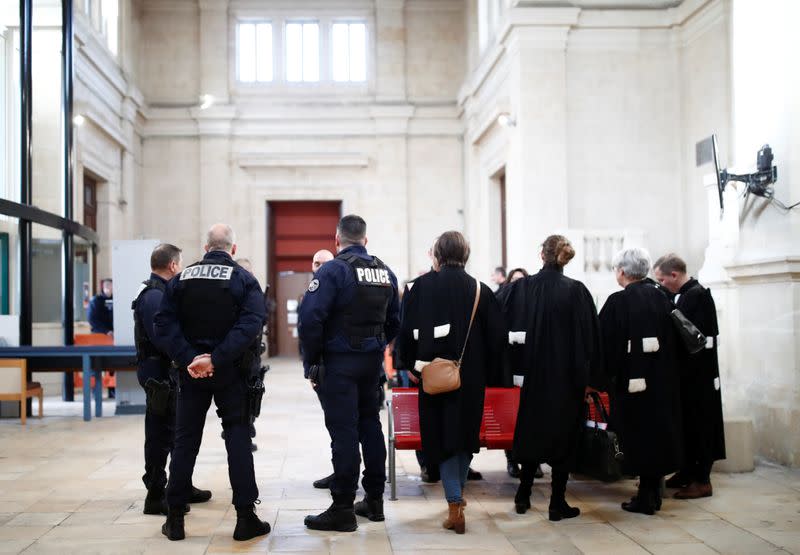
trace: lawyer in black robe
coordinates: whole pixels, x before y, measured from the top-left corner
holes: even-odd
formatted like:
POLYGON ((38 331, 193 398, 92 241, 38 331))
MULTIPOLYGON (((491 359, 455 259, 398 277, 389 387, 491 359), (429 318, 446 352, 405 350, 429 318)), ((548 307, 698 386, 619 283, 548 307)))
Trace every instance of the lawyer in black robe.
POLYGON ((683 461, 683 429, 681 423, 678 364, 679 337, 671 319, 672 304, 665 294, 644 280, 649 270, 650 260, 644 249, 629 249, 618 254, 614 261, 618 283, 625 289, 610 295, 599 314, 606 372, 612 380, 612 412, 624 455, 624 470, 628 474, 641 476, 639 491, 630 503, 622 503, 625 510, 650 514, 660 508, 660 481, 663 476, 680 468, 683 461))
POLYGON ((710 290, 705 288, 696 279, 691 279, 680 290, 676 298, 676 305, 683 313, 707 338, 706 348, 695 354, 690 354, 685 348, 681 350, 681 388, 687 465, 694 463, 695 471, 692 477, 695 481, 705 484, 710 484, 710 471, 714 461, 724 459, 726 455, 719 370, 717 350, 719 332, 715 304, 710 290))
POLYGON ((598 371, 600 364, 599 324, 593 298, 584 284, 563 275, 563 267, 574 255, 574 250, 566 238, 556 235, 547 238, 543 244, 542 257, 545 265, 538 273, 514 283, 503 307, 509 329, 509 344, 519 346, 521 351, 520 363, 524 378, 514 439, 513 458, 522 464, 521 482, 515 500, 516 511, 523 514, 530 505, 530 495, 533 478, 532 470, 540 463, 548 463, 553 469, 552 493, 549 512, 552 520, 578 515, 579 510, 567 508, 564 496, 569 471, 573 468, 585 409, 584 396, 592 373, 598 371))
POLYGON ((710 290, 704 287, 695 279, 687 275, 685 262, 675 254, 669 254, 659 259, 654 266, 654 273, 664 286, 675 294, 674 301, 676 306, 707 338, 705 349, 692 354, 682 344, 679 353, 682 413, 684 429, 685 462, 681 471, 667 481, 668 487, 681 487, 674 497, 685 499, 712 496, 710 473, 714 461, 724 459, 726 455, 722 407, 721 387, 717 352, 719 331, 715 304, 710 290))

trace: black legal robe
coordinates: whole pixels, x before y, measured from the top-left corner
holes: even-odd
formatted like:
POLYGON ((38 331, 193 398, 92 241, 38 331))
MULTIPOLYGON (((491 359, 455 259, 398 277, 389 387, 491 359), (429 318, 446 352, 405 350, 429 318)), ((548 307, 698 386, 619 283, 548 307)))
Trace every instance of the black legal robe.
POLYGON ((679 348, 680 358, 681 399, 684 430, 686 463, 700 462, 709 463, 726 457, 720 380, 717 348, 719 331, 715 304, 710 290, 704 287, 696 280, 692 278, 680 289, 675 299, 675 304, 681 311, 707 338, 706 348, 692 355, 685 347, 679 348))
POLYGON ((543 462, 569 470, 573 464, 585 410, 584 395, 586 386, 591 383, 593 373, 598 373, 601 362, 598 318, 593 298, 583 283, 564 276, 560 268, 547 266, 535 275, 516 281, 509 292, 503 309, 509 328, 509 342, 519 346, 521 372, 514 372, 524 376, 514 440, 513 455, 515 461, 538 464, 543 462))
POLYGON ((670 316, 673 305, 663 293, 650 284, 640 281, 628 285, 624 290, 614 293, 608 298, 599 315, 603 345, 605 371, 612 380, 612 420, 618 432, 624 459, 624 472, 633 475, 662 476, 679 469, 683 460, 683 434, 679 388, 679 337, 670 316), (641 384, 646 388, 642 391, 630 392, 641 384))
MULTIPOLYGON (((480 448, 479 436, 484 404, 485 387, 506 385, 506 369, 505 350, 506 330, 499 305, 489 287, 482 283, 479 304, 461 367, 461 388, 457 391, 436 395, 428 395, 420 388, 419 402, 420 424, 423 450, 428 465, 437 464, 459 452, 477 453, 480 448)), ((430 362, 437 357, 457 360, 463 347, 476 292, 476 281, 461 268, 445 266, 437 272, 431 272, 417 278, 405 294, 400 333, 396 341, 397 356, 409 367, 419 366, 416 361, 430 362)))

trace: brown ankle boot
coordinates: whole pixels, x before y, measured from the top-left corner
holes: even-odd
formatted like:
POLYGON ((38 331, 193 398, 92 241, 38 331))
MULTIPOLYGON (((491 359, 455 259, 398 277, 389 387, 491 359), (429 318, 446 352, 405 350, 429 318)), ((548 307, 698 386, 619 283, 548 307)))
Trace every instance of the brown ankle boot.
POLYGON ((465 524, 464 509, 462 503, 448 503, 448 518, 443 523, 443 528, 450 530, 454 530, 457 534, 465 534, 465 524))

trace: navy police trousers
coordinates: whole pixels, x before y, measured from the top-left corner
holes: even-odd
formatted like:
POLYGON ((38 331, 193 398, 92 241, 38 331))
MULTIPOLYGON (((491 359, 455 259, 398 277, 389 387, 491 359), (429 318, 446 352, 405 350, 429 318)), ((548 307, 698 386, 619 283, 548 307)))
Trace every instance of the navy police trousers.
POLYGON ((326 374, 319 391, 325 414, 325 424, 331 436, 334 478, 330 489, 335 500, 351 502, 355 497, 361 460, 359 449, 360 442, 364 457, 363 487, 369 496, 383 496, 386 478, 385 471, 386 451, 383 432, 379 417, 379 384, 382 354, 375 356, 371 354, 348 357, 346 361, 326 357, 326 374))
POLYGON ((250 439, 249 422, 243 422, 247 390, 244 378, 237 376, 231 380, 219 381, 220 373, 211 378, 193 379, 183 370, 180 379, 178 398, 175 442, 170 467, 169 483, 167 487, 167 501, 170 506, 181 506, 188 503, 191 490, 191 478, 200 446, 207 413, 213 398, 225 432, 225 443, 228 456, 229 477, 233 492, 232 504, 239 508, 252 505, 258 497, 250 439))
MULTIPOLYGON (((163 490, 167 483, 166 465, 168 456, 172 452, 175 429, 175 408, 173 403, 167 415, 155 415, 148 410, 145 415, 145 438, 144 449, 145 473, 142 478, 146 488, 150 490, 163 490)), ((152 359, 141 362, 137 371, 137 378, 142 388, 150 378, 160 381, 169 380, 169 368, 164 365, 163 361, 152 359)))

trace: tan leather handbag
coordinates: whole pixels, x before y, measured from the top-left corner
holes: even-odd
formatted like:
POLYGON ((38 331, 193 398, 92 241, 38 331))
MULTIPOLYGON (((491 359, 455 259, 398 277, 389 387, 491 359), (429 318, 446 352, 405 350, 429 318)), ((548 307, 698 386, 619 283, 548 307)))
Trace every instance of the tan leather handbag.
POLYGON ((460 368, 478 307, 480 295, 480 283, 476 278, 476 293, 468 330, 459 360, 455 361, 438 357, 422 368, 422 379, 423 391, 430 395, 445 393, 457 390, 461 387, 460 368))

